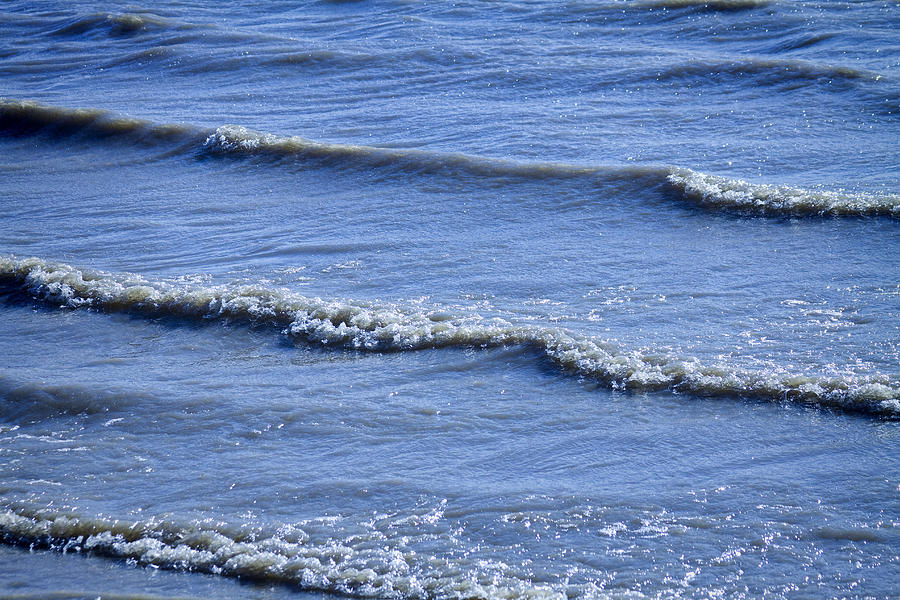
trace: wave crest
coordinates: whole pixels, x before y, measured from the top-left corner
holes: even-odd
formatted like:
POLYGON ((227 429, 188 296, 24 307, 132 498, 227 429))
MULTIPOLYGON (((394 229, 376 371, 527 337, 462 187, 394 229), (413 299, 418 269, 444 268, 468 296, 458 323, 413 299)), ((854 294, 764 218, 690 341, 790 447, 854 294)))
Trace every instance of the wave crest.
POLYGON ((109 111, 94 108, 80 109, 73 109, 50 106, 30 101, 19 101, 0 98, 0 131, 17 136, 41 133, 53 136, 66 136, 81 135, 97 138, 119 137, 140 143, 190 143, 200 136, 198 128, 189 125, 169 124, 159 124, 146 120, 120 117, 109 111))
MULTIPOLYGON (((615 176, 618 170, 561 163, 524 163, 508 160, 475 156, 463 154, 411 149, 400 149, 361 145, 326 143, 309 140, 298 136, 287 137, 258 132, 236 125, 226 125, 218 128, 205 139, 204 146, 207 151, 218 154, 243 154, 266 155, 278 158, 298 157, 322 160, 336 166, 356 166, 392 168, 408 172, 434 174, 466 174, 478 176, 499 177, 508 176, 532 179, 571 178, 604 174, 615 176)), ((629 170, 623 170, 622 179, 628 176, 629 170)), ((641 169, 632 169, 633 174, 641 173, 641 169)))
POLYGON ((706 365, 694 359, 660 353, 650 354, 622 350, 606 342, 558 328, 515 324, 500 318, 486 318, 477 314, 459 315, 396 304, 313 298, 263 286, 236 286, 190 287, 150 281, 136 275, 83 271, 66 264, 49 262, 38 258, 19 259, 0 256, 0 283, 48 303, 71 308, 89 307, 107 311, 124 311, 155 316, 214 319, 278 328, 283 334, 305 342, 369 351, 406 351, 430 348, 518 346, 535 349, 563 369, 579 376, 597 379, 615 389, 651 391, 665 389, 702 396, 752 397, 778 401, 794 401, 886 416, 900 416, 900 383, 894 378, 881 374, 847 377, 820 377, 776 371, 749 371, 724 364, 706 365))
POLYGON ((883 216, 900 217, 900 196, 891 194, 881 195, 808 190, 786 186, 777 186, 761 184, 752 184, 743 180, 705 174, 688 169, 672 168, 666 180, 685 197, 705 206, 776 215, 883 216))
POLYGON ((900 217, 900 195, 807 190, 785 186, 760 185, 677 167, 651 166, 591 166, 551 162, 522 162, 457 153, 318 142, 300 137, 258 132, 236 125, 225 125, 213 130, 182 124, 160 124, 138 119, 123 118, 100 109, 68 109, 42 105, 34 102, 0 99, 0 131, 17 135, 43 134, 55 137, 76 135, 95 139, 116 138, 146 145, 174 145, 173 152, 191 154, 201 153, 231 157, 265 157, 275 162, 309 160, 330 168, 391 170, 409 174, 423 174, 454 177, 507 178, 536 181, 553 180, 584 180, 586 195, 597 195, 610 185, 623 183, 637 190, 658 190, 667 186, 680 196, 706 207, 737 210, 750 213, 797 216, 823 215, 834 216, 879 216, 900 217))
POLYGON ((149 13, 127 13, 95 13, 81 16, 75 19, 63 23, 50 32, 51 35, 62 37, 95 36, 126 37, 145 32, 189 29, 196 26, 176 22, 170 19, 149 13))
POLYGON ((789 85, 792 89, 805 82, 810 83, 842 81, 861 81, 878 82, 882 76, 876 73, 844 66, 839 66, 795 59, 781 59, 748 57, 728 62, 696 59, 672 65, 653 74, 648 73, 647 77, 659 81, 673 80, 677 81, 694 80, 753 78, 758 85, 789 85))
MULTIPOLYGON (((364 598, 373 597, 416 600, 566 600, 566 590, 558 586, 533 583, 502 562, 484 560, 469 564, 458 559, 419 555, 407 545, 424 535, 413 530, 400 537, 377 530, 344 537, 339 530, 330 535, 312 537, 298 526, 284 526, 272 533, 177 523, 167 520, 122 521, 19 508, 0 511, 0 538, 7 543, 66 552, 84 552, 173 570, 194 571, 271 583, 293 585, 309 591, 321 591, 364 598)), ((442 503, 436 510, 437 518, 442 515, 442 503)))

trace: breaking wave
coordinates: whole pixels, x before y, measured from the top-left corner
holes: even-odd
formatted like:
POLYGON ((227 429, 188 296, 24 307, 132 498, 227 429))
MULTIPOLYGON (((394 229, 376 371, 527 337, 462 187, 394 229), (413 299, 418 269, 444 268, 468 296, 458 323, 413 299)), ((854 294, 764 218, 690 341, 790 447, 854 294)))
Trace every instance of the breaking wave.
POLYGON ((885 216, 900 217, 900 196, 893 194, 876 195, 872 194, 808 190, 786 186, 777 186, 761 184, 752 184, 746 181, 701 173, 687 169, 672 168, 666 179, 687 199, 708 207, 734 209, 744 211, 774 215, 885 216))
POLYGON ((237 157, 244 156, 267 157, 275 161, 308 160, 334 167, 391 169, 414 174, 431 174, 444 176, 507 177, 532 180, 583 179, 588 185, 584 194, 597 194, 603 185, 625 181, 641 189, 673 189, 677 196, 705 207, 777 216, 879 216, 900 217, 900 195, 809 190, 784 186, 757 184, 677 167, 655 166, 591 166, 551 162, 537 163, 423 150, 318 142, 300 137, 258 132, 237 125, 224 125, 214 130, 183 124, 159 124, 144 120, 123 118, 104 110, 56 108, 33 102, 0 99, 0 131, 15 136, 41 133, 52 136, 86 136, 96 138, 123 138, 139 144, 172 146, 175 152, 237 157))
POLYGON ((895 377, 879 374, 867 376, 823 377, 771 370, 749 371, 724 364, 706 365, 694 359, 660 353, 650 354, 622 350, 608 343, 559 328, 517 324, 501 319, 451 313, 396 304, 313 298, 262 286, 187 286, 148 280, 135 274, 114 274, 78 269, 70 265, 33 258, 20 259, 0 256, 0 282, 7 288, 53 305, 72 308, 88 307, 100 310, 129 312, 154 316, 212 319, 274 328, 300 342, 368 351, 406 351, 430 348, 518 346, 535 349, 565 371, 605 383, 614 389, 648 391, 667 389, 699 396, 742 397, 799 402, 891 417, 900 415, 900 384, 895 377))
POLYGON ((354 535, 343 535, 339 528, 331 532, 309 534, 300 526, 286 525, 272 532, 179 523, 161 519, 118 521, 43 510, 0 508, 0 540, 33 549, 49 549, 65 552, 79 552, 125 560, 141 565, 235 577, 269 583, 297 586, 305 590, 344 594, 355 597, 373 597, 418 600, 498 600, 529 599, 565 600, 570 592, 579 595, 579 590, 533 582, 518 570, 499 561, 476 561, 418 553, 412 547, 428 537, 415 527, 427 529, 442 518, 443 503, 428 511, 358 528, 354 535))

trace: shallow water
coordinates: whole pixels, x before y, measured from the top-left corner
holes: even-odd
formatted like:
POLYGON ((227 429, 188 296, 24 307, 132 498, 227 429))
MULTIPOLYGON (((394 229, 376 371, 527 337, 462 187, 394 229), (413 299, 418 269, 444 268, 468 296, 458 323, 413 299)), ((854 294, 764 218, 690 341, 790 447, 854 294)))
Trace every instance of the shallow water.
POLYGON ((893 3, 670 1, 657 2, 450 4, 338 2, 208 5, 198 1, 116 12, 88 3, 7 3, 2 10, 0 149, 3 219, 0 250, 0 574, 3 597, 164 597, 287 598, 305 594, 408 599, 553 597, 748 598, 893 597, 900 579, 900 429, 900 215, 897 8, 893 3))

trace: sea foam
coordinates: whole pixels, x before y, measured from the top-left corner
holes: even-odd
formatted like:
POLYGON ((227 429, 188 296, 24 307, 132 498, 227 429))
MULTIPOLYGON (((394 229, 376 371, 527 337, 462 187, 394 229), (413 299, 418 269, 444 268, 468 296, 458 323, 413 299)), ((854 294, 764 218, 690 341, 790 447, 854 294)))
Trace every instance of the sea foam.
POLYGON ((627 351, 607 342, 560 328, 514 323, 501 318, 430 310, 411 305, 308 297, 285 290, 263 286, 191 286, 149 280, 135 274, 116 274, 78 269, 70 265, 33 258, 0 257, 0 283, 49 304, 71 308, 88 307, 105 311, 122 311, 153 316, 211 319, 270 327, 300 342, 368 351, 405 351, 446 347, 477 348, 512 346, 536 349, 567 372, 603 382, 614 389, 648 391, 665 389, 702 396, 752 397, 780 401, 797 401, 886 416, 900 416, 900 389, 896 377, 885 375, 826 377, 784 372, 780 369, 752 371, 725 364, 704 364, 696 359, 669 354, 627 351))

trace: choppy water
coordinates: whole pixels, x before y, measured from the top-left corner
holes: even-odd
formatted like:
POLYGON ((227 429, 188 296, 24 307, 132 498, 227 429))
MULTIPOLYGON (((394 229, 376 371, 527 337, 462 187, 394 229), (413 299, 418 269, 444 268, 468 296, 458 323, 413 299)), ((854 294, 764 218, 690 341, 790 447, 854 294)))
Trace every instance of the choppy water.
POLYGON ((0 509, 0 596, 15 598, 291 598, 310 595, 424 600, 522 598, 891 598, 900 593, 900 116, 900 7, 896 2, 636 1, 467 3, 463 2, 158 3, 152 7, 13 1, 0 5, 0 509))

